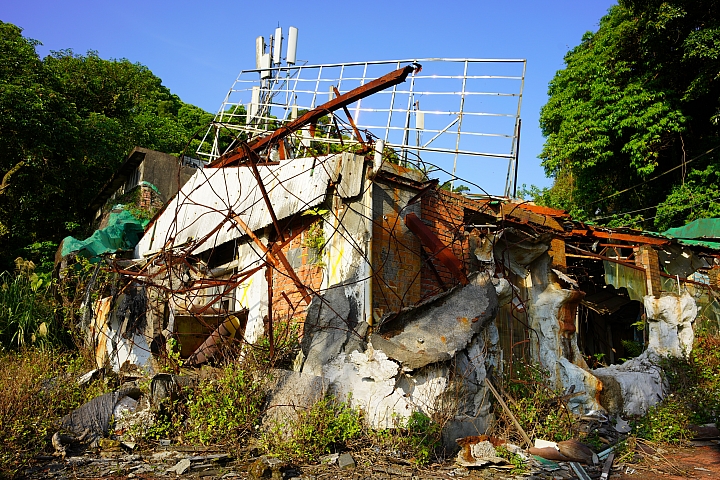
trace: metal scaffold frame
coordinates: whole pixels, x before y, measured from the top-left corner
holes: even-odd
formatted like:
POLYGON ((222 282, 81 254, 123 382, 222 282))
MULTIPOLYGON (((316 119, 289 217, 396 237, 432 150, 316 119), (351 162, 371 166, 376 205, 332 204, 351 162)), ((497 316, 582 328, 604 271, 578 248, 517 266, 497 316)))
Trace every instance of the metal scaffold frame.
POLYGON ((221 135, 246 141, 268 134, 329 100, 362 86, 391 70, 410 64, 422 65, 406 82, 357 101, 349 110, 348 120, 356 127, 355 135, 340 135, 338 122, 344 122, 345 116, 330 113, 316 124, 294 133, 287 144, 289 156, 302 156, 310 146, 337 144, 350 145, 362 142, 357 136, 361 131, 398 152, 400 161, 427 170, 429 165, 450 175, 450 181, 467 176, 467 168, 478 169, 468 159, 506 162, 505 195, 513 193, 517 163, 520 115, 526 67, 524 59, 426 58, 313 65, 278 65, 242 71, 229 91, 197 150, 197 156, 210 163, 238 146, 237 142, 220 142, 221 135))

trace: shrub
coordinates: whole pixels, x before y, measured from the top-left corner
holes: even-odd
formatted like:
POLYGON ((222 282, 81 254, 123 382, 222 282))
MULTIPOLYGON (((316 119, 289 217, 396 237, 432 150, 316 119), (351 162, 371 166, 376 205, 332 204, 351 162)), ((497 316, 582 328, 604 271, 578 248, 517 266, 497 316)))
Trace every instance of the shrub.
POLYGON ((0 273, 0 341, 2 346, 12 348, 19 348, 36 343, 56 343, 63 334, 56 326, 54 303, 50 291, 50 282, 34 273, 29 269, 12 276, 7 272, 0 273))
MULTIPOLYGON (((513 366, 513 376, 507 375, 504 382, 506 391, 512 400, 508 402, 508 406, 530 438, 539 438, 551 441, 563 441, 573 437, 572 425, 573 420, 566 406, 560 399, 564 392, 555 390, 550 385, 549 374, 540 366, 517 361, 513 366)), ((522 444, 523 440, 519 436, 512 422, 502 410, 496 409, 495 413, 499 416, 495 428, 496 436, 522 444)))
POLYGON ((194 392, 189 395, 187 403, 187 427, 186 438, 191 441, 197 441, 203 444, 218 444, 228 442, 235 442, 252 434, 260 419, 265 399, 265 390, 262 382, 256 379, 238 364, 232 364, 227 366, 217 378, 203 380, 194 392))
POLYGON ((310 409, 298 413, 297 420, 286 424, 277 423, 261 436, 261 444, 268 453, 288 460, 303 461, 313 460, 321 455, 334 452, 345 448, 349 441, 359 438, 363 432, 361 413, 350 407, 347 403, 339 401, 333 397, 327 397, 315 403, 310 409))
MULTIPOLYGON (((711 423, 720 421, 720 335, 700 327, 696 333, 695 343, 691 352, 687 358, 670 357, 663 359, 661 363, 669 389, 669 395, 660 403, 650 409, 648 413, 636 422, 638 437, 653 441, 672 443, 680 443, 692 436, 688 429, 689 425, 711 423)), ((700 318, 697 324, 703 324, 700 318)))
POLYGON ((675 444, 682 443, 691 437, 691 433, 688 429, 689 421, 689 413, 687 407, 672 394, 656 406, 650 408, 647 414, 638 420, 636 424, 636 431, 638 436, 651 441, 675 444))

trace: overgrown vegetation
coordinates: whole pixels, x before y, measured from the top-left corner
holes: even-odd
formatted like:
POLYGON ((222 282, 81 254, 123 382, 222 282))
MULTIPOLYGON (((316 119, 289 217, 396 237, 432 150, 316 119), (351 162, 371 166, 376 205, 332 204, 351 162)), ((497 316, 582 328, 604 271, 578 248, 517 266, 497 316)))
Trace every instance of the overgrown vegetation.
POLYGON ((41 59, 36 50, 40 42, 22 36, 22 30, 17 26, 0 21, 0 125, 0 271, 11 270, 14 257, 28 255, 25 246, 47 242, 58 244, 66 235, 85 236, 87 206, 121 163, 132 148, 137 145, 171 154, 181 154, 187 146, 193 152, 199 140, 192 137, 210 123, 212 115, 195 106, 184 103, 175 95, 146 66, 123 59, 105 60, 92 50, 81 56, 70 50, 59 51, 41 59))
POLYGON ((549 86, 549 100, 541 110, 540 125, 547 139, 540 157, 547 175, 555 179, 551 189, 528 189, 525 194, 539 203, 567 210, 577 219, 589 219, 612 226, 629 225, 660 231, 700 218, 717 216, 720 212, 720 179, 717 167, 720 120, 720 86, 717 75, 720 58, 720 11, 717 3, 709 0, 621 0, 601 19, 597 32, 586 32, 578 45, 565 55, 565 68, 558 71, 549 86))
MULTIPOLYGON (((572 427, 574 418, 561 399, 563 392, 552 389, 550 385, 548 373, 538 365, 517 361, 512 365, 513 373, 507 375, 504 382, 506 394, 510 400, 508 406, 530 438, 537 438, 553 441, 560 441, 569 439, 574 437, 572 427)), ((495 428, 498 436, 512 441, 517 444, 523 444, 523 440, 519 436, 512 422, 503 411, 498 409, 498 422, 495 428)))
POLYGON ((659 404, 651 408, 647 415, 638 420, 636 426, 638 436, 651 441, 671 443, 681 443, 692 437, 692 433, 689 429, 689 425, 700 425, 720 422, 720 335, 709 330, 700 318, 697 322, 702 325, 696 332, 695 344, 688 358, 667 358, 663 360, 662 365, 670 391, 669 395, 659 404))
POLYGON ((77 385, 76 378, 91 368, 82 358, 50 348, 27 348, 16 352, 0 352, 0 446, 0 477, 11 477, 20 474, 36 455, 53 453, 50 438, 57 429, 55 422, 67 413, 108 390, 108 385, 100 379, 82 387, 77 385))
POLYGON ((187 409, 187 440, 199 442, 204 445, 231 442, 241 442, 253 433, 260 419, 264 404, 264 394, 263 381, 253 377, 253 373, 245 371, 239 364, 232 364, 225 367, 218 377, 203 381, 196 390, 188 396, 187 409))
POLYGON ((339 401, 333 397, 327 397, 320 400, 308 409, 298 412, 297 419, 286 423, 276 423, 261 435, 261 445, 266 452, 284 459, 302 462, 316 460, 322 455, 344 449, 348 443, 360 437, 364 432, 361 413, 350 407, 347 403, 339 401))
MULTIPOLYGON (((62 336, 61 326, 55 320, 55 314, 53 302, 47 300, 50 296, 50 281, 34 273, 34 264, 29 262, 24 264, 25 268, 14 275, 7 272, 0 273, 0 345, 7 347, 20 348, 27 345, 55 343, 58 338, 62 336)), ((22 263, 22 259, 17 259, 22 263)))

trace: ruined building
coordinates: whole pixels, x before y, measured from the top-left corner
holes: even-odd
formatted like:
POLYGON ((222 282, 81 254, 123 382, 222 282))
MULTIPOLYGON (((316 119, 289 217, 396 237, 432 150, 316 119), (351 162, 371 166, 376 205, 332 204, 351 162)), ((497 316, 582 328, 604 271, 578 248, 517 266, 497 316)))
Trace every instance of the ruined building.
POLYGON ((129 363, 152 371, 172 343, 187 365, 199 365, 218 356, 228 343, 247 353, 259 341, 268 342, 268 355, 273 355, 277 336, 296 329, 301 347, 294 364, 296 372, 365 411, 371 425, 385 428, 419 410, 443 423, 448 440, 485 432, 493 419, 492 396, 487 387, 516 361, 541 363, 558 389, 568 392, 570 409, 580 414, 599 409, 628 414, 642 413, 663 397, 663 384, 657 364, 658 356, 687 354, 693 342, 693 323, 700 307, 706 317, 716 321, 717 254, 719 246, 709 228, 661 234, 602 228, 576 222, 563 212, 506 197, 467 195, 446 190, 423 169, 405 160, 407 151, 361 132, 347 106, 410 80, 419 66, 406 66, 343 94, 338 91, 327 103, 290 117, 250 138, 241 136, 193 175, 149 223, 132 253, 116 257, 112 266, 124 281, 115 294, 97 301, 86 327, 97 348, 98 363, 109 361, 116 370, 129 363), (333 114, 347 119, 347 127, 326 120, 333 114), (601 359, 610 366, 588 365, 588 359, 601 359), (314 131, 325 120, 326 137, 314 131))

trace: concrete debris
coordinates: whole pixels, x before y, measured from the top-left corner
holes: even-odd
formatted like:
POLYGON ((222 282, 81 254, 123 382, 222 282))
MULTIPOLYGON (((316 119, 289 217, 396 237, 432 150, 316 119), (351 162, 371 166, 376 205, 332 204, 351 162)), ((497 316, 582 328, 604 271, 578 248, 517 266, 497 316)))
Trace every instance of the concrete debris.
POLYGON ((344 454, 339 455, 337 462, 338 462, 338 466, 341 470, 345 470, 354 469, 356 465, 355 461, 351 454, 347 453, 342 453, 344 454))
POLYGON ((466 467, 478 467, 490 464, 494 465, 507 463, 507 460, 501 457, 497 454, 496 447, 506 444, 505 442, 496 438, 483 435, 479 436, 473 436, 457 439, 457 444, 461 447, 457 455, 456 460, 456 464, 466 467))
POLYGON ((247 471, 249 478, 253 480, 271 479, 282 479, 283 477, 281 469, 285 467, 285 464, 277 458, 262 456, 253 462, 249 467, 247 471))
POLYGON ((495 318, 498 308, 498 301, 496 289, 486 274, 477 273, 469 278, 469 285, 459 286, 452 290, 428 301, 385 318, 379 329, 381 333, 372 335, 371 341, 375 349, 383 350, 389 357, 400 362, 403 367, 412 370, 434 363, 450 360, 460 351, 466 348, 474 336, 484 329, 488 322, 495 318))
MULTIPOLYGON (((271 373, 272 381, 267 387, 269 391, 267 402, 266 412, 262 420, 264 427, 271 427, 275 425, 292 425, 298 418, 298 413, 305 411, 324 398, 327 392, 326 380, 322 377, 312 375, 305 373, 282 370, 273 370, 271 373)), ((290 433, 288 429, 281 429, 280 431, 290 433)))
POLYGON ((182 475, 190 469, 191 465, 191 461, 188 459, 182 459, 176 464, 171 468, 166 471, 173 472, 179 475, 182 475))

